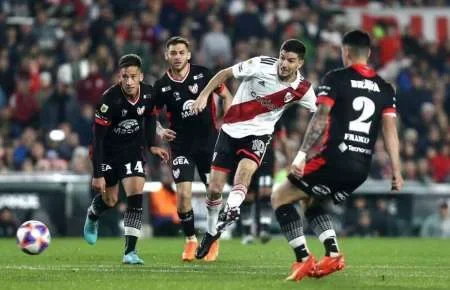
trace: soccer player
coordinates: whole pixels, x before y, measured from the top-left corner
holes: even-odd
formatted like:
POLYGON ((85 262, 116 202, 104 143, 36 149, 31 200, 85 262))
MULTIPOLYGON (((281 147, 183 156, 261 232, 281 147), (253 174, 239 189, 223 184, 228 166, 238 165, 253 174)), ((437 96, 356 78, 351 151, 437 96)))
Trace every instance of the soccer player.
POLYGON ((287 280, 300 280, 306 276, 322 277, 344 268, 344 259, 339 249, 331 218, 322 205, 323 200, 331 199, 336 203, 342 202, 367 179, 373 150, 380 128, 382 128, 385 146, 390 158, 393 171, 392 190, 399 191, 403 184, 399 154, 399 144, 396 126, 395 90, 380 77, 367 64, 370 53, 370 37, 366 32, 355 30, 345 34, 343 38, 342 57, 344 68, 331 71, 324 78, 322 83, 318 88, 318 108, 309 125, 300 149, 292 164, 287 180, 276 189, 272 196, 272 204, 281 229, 295 253, 296 261, 287 280), (305 204, 305 216, 313 230, 325 247, 325 257, 317 263, 315 259, 308 249, 303 231, 303 221, 293 205, 300 200, 305 204), (315 146, 321 147, 317 155, 311 156, 315 146))
POLYGON ((125 237, 126 242, 123 263, 128 264, 143 264, 143 260, 137 255, 135 248, 142 226, 142 210, 143 190, 145 179, 143 152, 142 148, 146 138, 149 145, 149 150, 154 154, 159 156, 164 160, 168 160, 168 152, 152 145, 156 127, 154 117, 151 116, 154 104, 152 87, 142 82, 144 77, 141 71, 142 62, 140 56, 133 54, 129 54, 121 57, 119 61, 119 82, 106 90, 96 109, 95 118, 92 159, 93 163, 93 169, 92 188, 98 193, 93 199, 88 211, 84 228, 84 237, 87 242, 92 245, 96 243, 97 237, 99 216, 105 211, 115 206, 118 200, 119 188, 118 182, 121 182, 127 196, 127 208, 124 215, 125 237))
MULTIPOLYGON (((165 107, 170 119, 170 129, 163 129, 162 133, 166 140, 170 141, 172 160, 172 173, 176 185, 177 209, 181 224, 186 240, 182 256, 182 261, 192 261, 195 257, 195 250, 198 244, 195 232, 194 221, 194 214, 191 203, 192 191, 192 184, 196 167, 203 184, 207 186, 211 163, 211 158, 217 134, 215 122, 216 112, 214 99, 210 98, 204 111, 198 115, 193 113, 192 106, 195 100, 211 78, 212 74, 207 68, 189 63, 191 56, 189 40, 176 36, 169 39, 166 44, 165 58, 168 62, 169 68, 162 78, 155 82, 155 100, 159 109, 165 107)), ((232 96, 224 85, 221 83, 216 85, 210 93, 214 91, 224 100, 225 108, 231 103, 232 96)), ((216 244, 213 251, 204 259, 208 261, 216 260, 218 253, 218 244, 216 244)))
POLYGON ((196 257, 200 259, 208 254, 210 247, 220 236, 224 229, 239 217, 239 207, 244 200, 253 175, 260 165, 272 136, 275 124, 281 116, 285 108, 293 104, 299 104, 312 111, 316 110, 316 97, 311 84, 303 78, 299 71, 304 62, 305 48, 303 43, 293 38, 283 43, 280 50, 279 58, 263 56, 253 58, 222 70, 213 77, 206 87, 201 93, 193 106, 194 112, 202 112, 207 103, 209 95, 215 87, 233 76, 242 81, 236 93, 231 106, 226 113, 214 150, 209 187, 206 201, 207 209, 207 222, 208 228, 196 253, 196 257), (219 215, 222 205, 222 191, 227 178, 227 174, 236 169, 233 185, 219 220, 219 215))

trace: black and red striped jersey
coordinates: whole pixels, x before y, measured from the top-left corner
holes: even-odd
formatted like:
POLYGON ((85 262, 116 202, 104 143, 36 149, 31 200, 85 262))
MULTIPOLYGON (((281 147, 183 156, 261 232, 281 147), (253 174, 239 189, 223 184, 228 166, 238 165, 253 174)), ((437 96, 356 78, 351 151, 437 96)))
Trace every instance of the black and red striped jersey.
MULTIPOLYGON (((171 142, 171 145, 186 146, 204 140, 209 140, 211 136, 216 136, 217 132, 215 123, 216 111, 214 99, 210 96, 207 106, 202 112, 197 115, 193 113, 192 106, 200 93, 206 86, 212 77, 211 72, 206 68, 198 65, 188 64, 189 68, 188 72, 182 80, 178 80, 174 79, 168 70, 154 85, 156 107, 160 109, 165 107, 169 116, 170 128, 176 132, 177 136, 175 140, 171 142)), ((219 92, 224 86, 220 86, 215 92, 219 92)))
POLYGON ((128 100, 122 90, 120 84, 116 84, 109 88, 103 95, 101 102, 97 105, 95 115, 95 123, 101 125, 108 127, 103 143, 105 152, 116 152, 133 145, 143 146, 145 139, 143 128, 143 124, 144 118, 152 113, 154 107, 153 92, 152 86, 141 82, 139 98, 134 103, 128 100))
POLYGON ((350 160, 365 162, 369 167, 374 146, 382 123, 382 115, 390 115, 395 117, 396 113, 395 94, 393 87, 376 74, 374 70, 365 65, 356 64, 348 67, 331 71, 324 78, 321 84, 317 89, 317 103, 331 106, 328 124, 322 140, 321 155, 327 160, 350 160))

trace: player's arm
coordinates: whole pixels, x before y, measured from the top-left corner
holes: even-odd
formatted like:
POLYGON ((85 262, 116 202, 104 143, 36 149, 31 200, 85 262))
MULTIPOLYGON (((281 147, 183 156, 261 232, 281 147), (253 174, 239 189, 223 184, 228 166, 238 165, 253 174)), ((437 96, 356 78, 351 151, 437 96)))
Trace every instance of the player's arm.
POLYGON ((300 177, 304 175, 303 174, 306 157, 313 147, 317 145, 320 140, 326 129, 330 112, 332 107, 327 104, 319 104, 317 110, 313 116, 309 124, 306 132, 304 138, 303 142, 292 164, 291 172, 296 176, 300 177))
POLYGON ((232 67, 228 67, 230 68, 223 69, 216 74, 208 83, 207 85, 201 92, 197 98, 193 105, 192 110, 195 114, 197 114, 202 111, 203 111, 207 104, 208 100, 209 97, 214 90, 219 86, 224 83, 230 78, 233 76, 233 72, 232 67))
POLYGON ((98 193, 102 193, 105 191, 106 183, 103 175, 102 166, 104 155, 104 138, 111 123, 111 107, 104 102, 102 102, 97 109, 95 115, 95 122, 93 130, 93 151, 92 155, 93 169, 92 188, 98 193))
MULTIPOLYGON (((159 118, 161 109, 165 106, 164 101, 163 103, 164 98, 159 94, 161 89, 158 80, 155 84, 154 88, 154 92, 153 101, 154 102, 153 109, 151 113, 155 117, 156 125, 156 134, 162 139, 169 142, 173 141, 176 137, 176 132, 170 129, 166 128, 165 129, 159 121, 159 118)), ((151 135, 154 136, 156 135, 151 135)))
POLYGON ((148 147, 150 152, 155 155, 159 156, 164 162, 167 162, 169 158, 169 154, 168 153, 165 149, 158 146, 156 146, 156 140, 157 125, 156 116, 153 114, 147 114, 144 120, 145 122, 145 134, 148 147))
POLYGON ((392 186, 392 190, 400 191, 402 187, 404 182, 401 173, 401 166, 399 150, 399 142, 396 124, 396 117, 386 114, 384 114, 382 118, 383 136, 386 150, 390 158, 393 172, 392 186))

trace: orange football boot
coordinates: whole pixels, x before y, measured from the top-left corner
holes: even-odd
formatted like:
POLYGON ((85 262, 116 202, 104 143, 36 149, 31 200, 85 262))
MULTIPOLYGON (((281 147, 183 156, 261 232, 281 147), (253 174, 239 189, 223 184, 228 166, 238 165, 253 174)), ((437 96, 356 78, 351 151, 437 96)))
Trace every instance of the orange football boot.
POLYGON ((211 262, 216 260, 219 254, 219 240, 215 240, 217 241, 214 241, 210 248, 209 252, 208 253, 204 258, 205 261, 211 262))
POLYGON ((343 270, 345 266, 344 259, 343 255, 338 255, 340 256, 334 257, 325 256, 316 264, 316 268, 312 276, 316 278, 321 278, 337 271, 343 270))
POLYGON ((317 261, 314 256, 310 255, 309 256, 306 261, 302 262, 295 262, 292 266, 292 273, 284 280, 293 281, 299 281, 303 279, 303 278, 307 276, 311 276, 315 271, 315 266, 317 262, 317 261))
POLYGON ((191 241, 186 241, 182 255, 182 260, 190 262, 190 261, 194 260, 195 256, 195 253, 198 243, 196 240, 189 240, 191 241))

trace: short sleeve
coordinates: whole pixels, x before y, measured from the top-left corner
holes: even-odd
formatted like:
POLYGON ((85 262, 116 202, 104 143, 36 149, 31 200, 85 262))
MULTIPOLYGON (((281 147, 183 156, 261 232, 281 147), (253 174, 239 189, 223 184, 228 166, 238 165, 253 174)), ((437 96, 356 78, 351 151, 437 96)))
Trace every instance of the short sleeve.
POLYGON ((323 79, 320 85, 318 86, 317 91, 317 104, 324 104, 333 107, 335 103, 337 98, 336 85, 334 81, 334 78, 332 73, 328 73, 323 79))
POLYGON ((382 110, 382 115, 385 116, 389 116, 396 117, 397 112, 396 107, 396 94, 394 88, 393 89, 392 85, 388 84, 388 87, 386 95, 386 99, 385 104, 382 110))
POLYGON ((232 67, 232 71, 235 78, 240 79, 248 77, 251 77, 255 75, 259 72, 260 64, 260 57, 255 57, 250 59, 236 64, 232 67))
POLYGON ((303 97, 303 98, 300 99, 299 104, 303 107, 307 109, 311 112, 315 112, 317 110, 316 103, 317 100, 316 95, 312 86, 309 87, 309 88, 303 97))
POLYGON ((113 113, 113 106, 107 91, 103 96, 101 102, 97 105, 95 113, 95 123, 104 126, 108 126, 111 124, 113 113))

